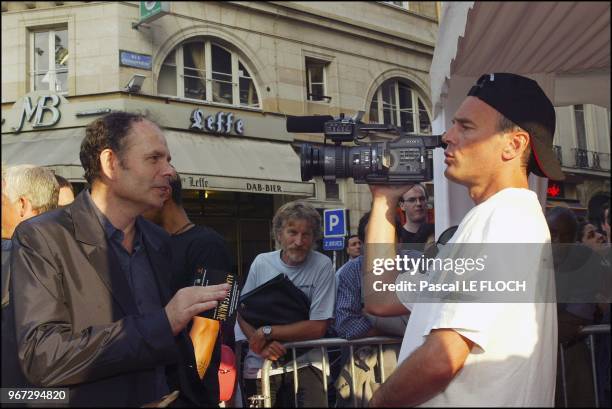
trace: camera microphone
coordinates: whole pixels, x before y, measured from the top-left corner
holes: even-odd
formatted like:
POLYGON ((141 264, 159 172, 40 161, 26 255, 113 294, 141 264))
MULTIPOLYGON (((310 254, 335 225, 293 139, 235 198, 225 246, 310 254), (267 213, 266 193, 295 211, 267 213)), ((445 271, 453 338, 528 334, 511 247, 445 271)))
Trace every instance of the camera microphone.
POLYGON ((320 133, 324 132, 324 126, 325 122, 332 121, 335 119, 331 116, 327 115, 316 115, 314 116, 287 116, 286 125, 287 132, 298 133, 320 133))

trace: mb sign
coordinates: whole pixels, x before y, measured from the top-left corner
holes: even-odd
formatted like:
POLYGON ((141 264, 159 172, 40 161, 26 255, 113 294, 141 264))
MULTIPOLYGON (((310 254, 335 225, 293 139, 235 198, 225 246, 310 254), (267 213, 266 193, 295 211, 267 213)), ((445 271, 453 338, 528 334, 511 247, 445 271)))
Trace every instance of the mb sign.
POLYGON ((332 209, 328 210, 324 210, 324 237, 342 237, 346 236, 347 232, 346 225, 345 209, 332 209))

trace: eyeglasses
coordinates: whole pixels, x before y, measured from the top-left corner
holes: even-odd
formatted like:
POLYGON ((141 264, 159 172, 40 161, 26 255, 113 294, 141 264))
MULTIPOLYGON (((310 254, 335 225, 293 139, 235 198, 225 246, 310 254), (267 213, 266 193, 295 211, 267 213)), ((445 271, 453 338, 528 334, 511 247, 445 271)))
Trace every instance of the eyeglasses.
POLYGON ((400 201, 405 202, 407 202, 411 204, 413 204, 417 202, 418 201, 424 203, 428 202, 427 201, 427 199, 423 196, 419 197, 412 197, 407 199, 403 199, 400 201))

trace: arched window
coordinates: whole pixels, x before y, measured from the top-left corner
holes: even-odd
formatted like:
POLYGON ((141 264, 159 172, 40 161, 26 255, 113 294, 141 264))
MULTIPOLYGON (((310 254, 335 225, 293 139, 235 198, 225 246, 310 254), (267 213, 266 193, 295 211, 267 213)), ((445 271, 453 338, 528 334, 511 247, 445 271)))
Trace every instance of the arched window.
POLYGON ((199 39, 185 42, 169 53, 162 65, 158 80, 158 94, 196 100, 234 105, 259 108, 259 99, 253 79, 246 67, 237 54, 229 50, 225 47, 212 41, 199 39))
POLYGON ((394 78, 384 82, 378 89, 374 95, 369 110, 369 121, 372 123, 379 123, 392 124, 402 128, 409 133, 431 134, 431 122, 429 114, 422 99, 408 82, 399 78, 394 78))

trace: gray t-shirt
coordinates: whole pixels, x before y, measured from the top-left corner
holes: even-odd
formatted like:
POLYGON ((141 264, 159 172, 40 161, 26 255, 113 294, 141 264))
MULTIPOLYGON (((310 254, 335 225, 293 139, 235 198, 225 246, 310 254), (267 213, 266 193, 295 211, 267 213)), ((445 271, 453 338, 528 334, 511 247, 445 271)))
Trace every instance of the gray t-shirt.
MULTIPOLYGON (((281 261, 280 250, 276 251, 261 254, 256 257, 252 264, 242 293, 244 294, 256 288, 280 274, 286 274, 295 286, 305 293, 310 301, 310 320, 324 320, 333 318, 335 299, 335 276, 331 261, 328 257, 315 251, 311 251, 304 262, 298 266, 290 266, 281 261)), ((259 378, 263 360, 260 356, 249 350, 244 362, 244 378, 259 378)), ((312 350, 298 359, 298 369, 310 364, 321 369, 321 353, 319 348, 312 350)), ((272 369, 271 374, 293 371, 290 363, 283 368, 272 369)), ((246 339, 237 322, 235 329, 236 340, 246 339)))

